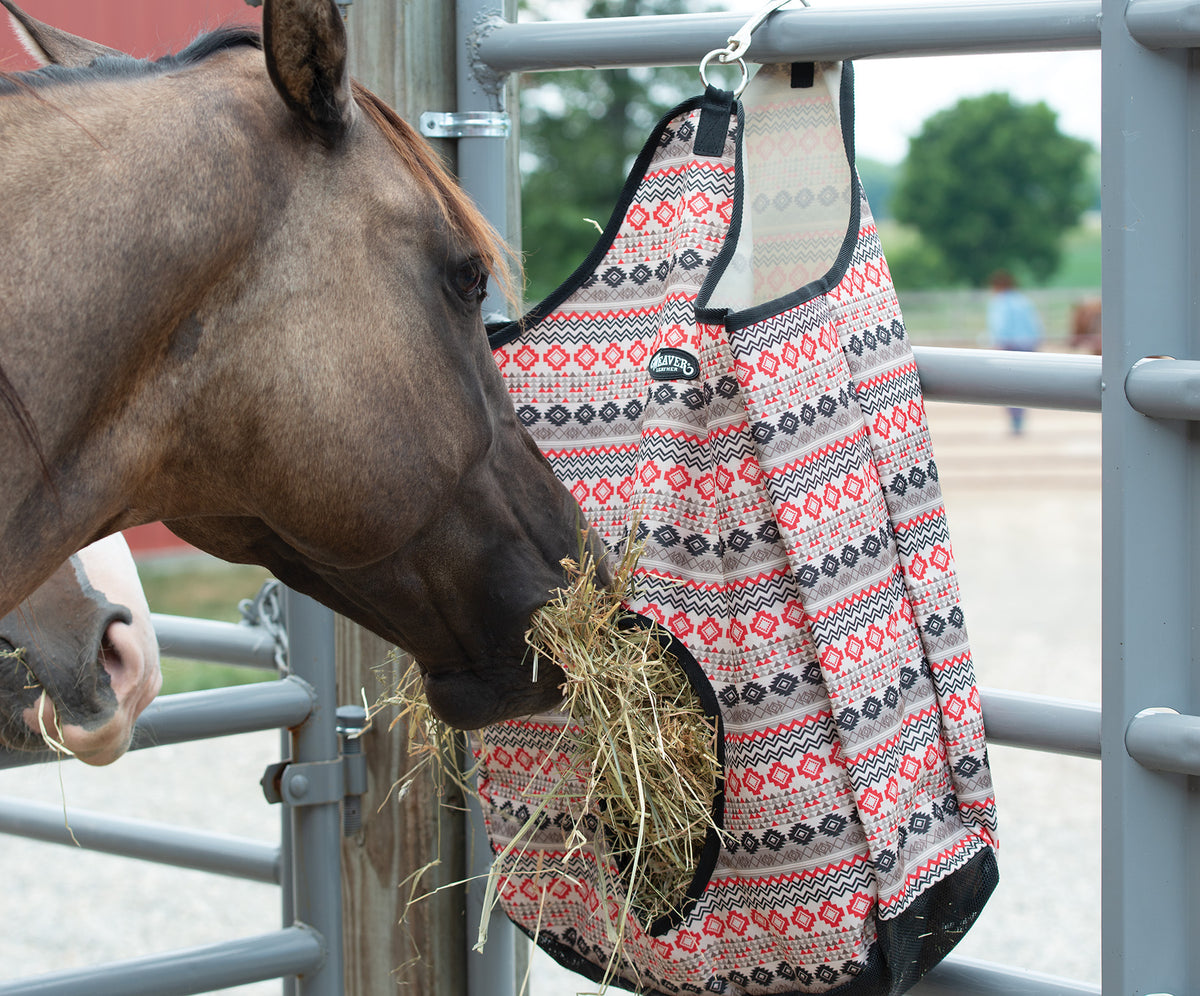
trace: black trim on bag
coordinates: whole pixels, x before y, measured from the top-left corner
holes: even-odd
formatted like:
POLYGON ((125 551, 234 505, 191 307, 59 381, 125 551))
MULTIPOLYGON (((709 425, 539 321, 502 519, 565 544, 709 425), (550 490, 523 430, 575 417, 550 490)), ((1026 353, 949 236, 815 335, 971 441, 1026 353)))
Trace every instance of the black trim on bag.
POLYGON ((585 259, 562 284, 520 318, 510 322, 487 325, 490 346, 493 350, 512 342, 528 329, 534 327, 579 289, 607 254, 620 230, 630 206, 645 177, 646 169, 658 149, 663 133, 674 120, 681 115, 703 106, 708 93, 687 99, 668 112, 655 127, 631 168, 617 203, 601 235, 585 259))
POLYGON ((691 881, 684 895, 684 901, 675 915, 662 916, 647 926, 647 934, 652 937, 661 936, 685 922, 710 881, 721 850, 720 832, 724 832, 724 792, 725 736, 719 701, 707 676, 686 645, 667 629, 642 614, 630 612, 619 620, 618 629, 644 628, 651 631, 666 652, 674 658, 697 695, 704 713, 715 723, 718 769, 712 806, 712 825, 707 828, 705 840, 691 881))
MULTIPOLYGON (((853 66, 847 61, 842 64, 842 70, 839 100, 844 149, 850 172, 850 216, 846 234, 837 258, 832 267, 825 275, 781 297, 741 311, 733 312, 726 308, 706 307, 736 250, 741 229, 744 193, 743 141, 738 142, 735 169, 735 187, 734 210, 727 236, 698 294, 695 311, 697 322, 703 324, 723 324, 727 331, 733 332, 773 317, 829 291, 844 278, 858 242, 861 219, 861 189, 855 163, 853 81, 853 66)), ((744 109, 738 101, 739 134, 743 125, 744 109)))

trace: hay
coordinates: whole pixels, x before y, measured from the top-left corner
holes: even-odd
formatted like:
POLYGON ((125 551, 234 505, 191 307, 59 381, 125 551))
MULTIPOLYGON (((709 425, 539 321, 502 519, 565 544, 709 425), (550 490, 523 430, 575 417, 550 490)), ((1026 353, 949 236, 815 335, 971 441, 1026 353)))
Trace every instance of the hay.
MULTIPOLYGON (((631 595, 638 549, 630 546, 617 569, 613 583, 607 589, 596 584, 591 560, 563 561, 570 584, 534 615, 527 635, 531 679, 550 660, 565 672, 562 711, 569 716, 557 747, 575 762, 546 793, 529 801, 530 816, 493 864, 488 884, 479 946, 486 938, 484 925, 509 857, 522 852, 548 808, 568 811, 573 825, 563 864, 580 848, 596 846, 579 828, 588 816, 598 822, 609 861, 596 861, 597 869, 618 868, 616 881, 600 883, 604 890, 621 897, 623 925, 631 913, 643 927, 680 914, 713 818, 713 803, 720 777, 715 727, 682 669, 650 629, 627 625, 628 613, 621 603, 631 595)), ((381 705, 396 705, 408 729, 410 757, 417 761, 395 791, 404 795, 421 769, 428 766, 469 793, 476 792, 451 764, 455 755, 455 733, 436 720, 425 703, 419 672, 414 664, 381 705)), ((623 926, 610 929, 615 964, 622 940, 623 926)))

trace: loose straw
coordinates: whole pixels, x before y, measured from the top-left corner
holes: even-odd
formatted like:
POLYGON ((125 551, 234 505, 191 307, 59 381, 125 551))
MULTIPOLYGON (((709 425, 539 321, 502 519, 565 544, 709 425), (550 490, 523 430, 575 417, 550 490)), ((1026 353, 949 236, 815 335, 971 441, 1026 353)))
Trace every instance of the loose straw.
MULTIPOLYGON (((568 718, 552 753, 569 757, 573 763, 547 791, 525 798, 530 815, 494 861, 487 882, 477 948, 485 943, 488 914, 498 900, 498 884, 514 861, 526 852, 545 811, 568 812, 573 828, 567 838, 562 870, 579 849, 593 848, 601 898, 620 897, 618 922, 605 925, 614 951, 604 981, 614 977, 627 923, 632 915, 643 927, 681 912, 712 820, 713 802, 720 774, 715 729, 681 667, 650 629, 627 625, 629 614, 623 604, 633 593, 638 549, 630 544, 609 586, 599 584, 590 558, 563 562, 569 583, 533 617, 528 634, 531 676, 542 660, 555 662, 564 672, 562 713, 568 718), (580 828, 589 816, 601 828, 589 838, 580 828)), ((406 720, 410 756, 417 760, 394 790, 402 799, 424 766, 473 795, 479 795, 470 776, 464 777, 455 763, 457 735, 433 716, 424 698, 419 670, 414 664, 394 690, 377 705, 401 708, 394 724, 406 720)), ((487 730, 479 734, 486 755, 487 730)))

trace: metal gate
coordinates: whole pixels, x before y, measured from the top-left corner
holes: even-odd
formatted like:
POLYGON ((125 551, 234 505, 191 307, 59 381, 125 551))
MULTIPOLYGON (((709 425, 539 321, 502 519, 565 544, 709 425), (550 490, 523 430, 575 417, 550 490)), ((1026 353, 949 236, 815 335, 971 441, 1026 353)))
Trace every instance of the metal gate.
MULTIPOLYGON (((1194 423, 1200 416, 1200 334, 1197 330, 1197 154, 1200 150, 1200 75, 1192 48, 1200 46, 1200 19, 1191 0, 1001 0, 991 3, 852 9, 825 7, 778 11, 756 32, 750 58, 763 62, 1100 48, 1102 63, 1103 358, 928 348, 915 350, 926 398, 1102 412, 1103 559, 1102 688, 1104 707, 984 688, 984 714, 990 741, 1102 759, 1102 990, 1109 995, 1200 993, 1200 860, 1195 859, 1200 836, 1200 677, 1194 616, 1200 609, 1200 445, 1194 423)), ((741 28, 746 17, 719 14, 607 19, 599 22, 505 23, 498 0, 459 0, 459 112, 502 113, 503 81, 511 72, 696 64, 741 28)), ((1097 988, 951 957, 913 991, 924 994, 1095 993, 1097 988)), ((465 137, 459 140, 459 176, 495 226, 505 230, 504 146, 497 138, 465 137)))
MULTIPOLYGON (((136 745, 155 746, 276 728, 288 730, 283 752, 292 762, 276 772, 279 796, 285 804, 280 846, 101 814, 72 812, 68 831, 61 810, 0 798, 0 832, 67 844, 78 842, 89 849, 282 885, 284 924, 281 929, 246 938, 86 968, 0 983, 0 993, 49 996, 184 996, 289 975, 284 992, 296 996, 336 996, 342 992, 340 847, 342 795, 354 788, 354 769, 340 758, 333 661, 333 613, 309 599, 274 584, 256 600, 251 624, 241 625, 161 615, 152 617, 161 647, 173 656, 280 670, 278 681, 161 697, 148 707, 137 724, 136 745)), ((44 761, 53 755, 0 753, 0 768, 44 761)))

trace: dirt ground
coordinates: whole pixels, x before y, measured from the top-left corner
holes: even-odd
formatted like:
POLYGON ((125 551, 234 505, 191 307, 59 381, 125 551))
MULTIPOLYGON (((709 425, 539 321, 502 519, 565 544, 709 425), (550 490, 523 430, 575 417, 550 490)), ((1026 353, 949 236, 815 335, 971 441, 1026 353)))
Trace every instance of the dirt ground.
MULTIPOLYGON (((929 412, 980 684, 1098 702, 1100 681, 1100 446, 1099 415, 1030 411, 1023 436, 1011 436, 1002 409, 930 403, 929 412)), ((0 845, 0 980, 271 930, 279 923, 279 894, 275 888, 5 837, 0 845)), ((1099 765, 1095 762, 995 747, 992 756, 1001 816, 1001 885, 959 950, 966 955, 1098 984, 1100 936, 1099 765)), ((257 784, 264 767, 279 757, 276 734, 257 735, 141 751, 109 769, 93 770, 74 764, 0 772, 0 794, 148 818, 269 840, 277 839, 278 810, 264 804, 257 784)), ((533 961, 531 996, 557 996, 593 988, 539 955, 533 961)), ((274 981, 224 991, 244 996, 278 994, 274 981)))

